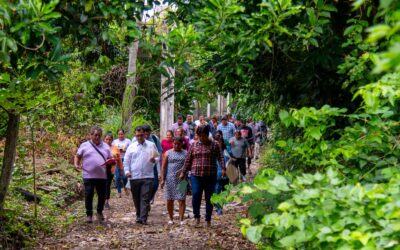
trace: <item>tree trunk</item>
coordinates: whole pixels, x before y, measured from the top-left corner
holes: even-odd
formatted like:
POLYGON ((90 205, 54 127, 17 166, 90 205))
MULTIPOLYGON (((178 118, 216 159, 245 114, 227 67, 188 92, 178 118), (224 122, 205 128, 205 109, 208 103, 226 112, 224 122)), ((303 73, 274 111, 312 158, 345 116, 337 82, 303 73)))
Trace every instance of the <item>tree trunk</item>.
POLYGON ((175 69, 166 66, 165 68, 169 75, 169 78, 161 74, 161 86, 160 109, 160 135, 161 139, 165 138, 167 130, 169 130, 172 125, 174 121, 174 83, 175 69))
POLYGON ((6 198, 7 191, 11 178, 12 172, 14 165, 16 153, 17 140, 19 127, 20 115, 18 114, 8 113, 8 119, 6 135, 6 141, 4 151, 4 155, 0 178, 0 211, 2 211, 4 206, 5 196, 6 198))
POLYGON ((136 82, 137 59, 139 44, 139 40, 133 42, 129 48, 129 55, 128 74, 126 86, 123 97, 122 106, 122 126, 126 132, 130 131, 132 126, 133 112, 133 104, 136 93, 136 87, 137 89, 136 82))

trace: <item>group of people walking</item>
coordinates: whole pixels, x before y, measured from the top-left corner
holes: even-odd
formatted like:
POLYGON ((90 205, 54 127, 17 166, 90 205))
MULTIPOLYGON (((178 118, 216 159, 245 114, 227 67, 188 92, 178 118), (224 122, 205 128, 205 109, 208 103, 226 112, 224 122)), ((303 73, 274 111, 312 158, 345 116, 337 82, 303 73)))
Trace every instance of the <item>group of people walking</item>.
MULTIPOLYGON (((186 195, 191 192, 193 213, 196 225, 200 223, 200 210, 203 193, 205 197, 206 207, 205 222, 210 225, 214 207, 210 200, 213 193, 220 193, 229 182, 226 172, 226 165, 229 161, 240 170, 241 179, 245 181, 252 159, 258 157, 260 144, 265 136, 265 126, 261 122, 255 123, 251 120, 234 119, 228 115, 223 116, 220 120, 215 115, 208 121, 201 115, 195 122, 192 115, 187 115, 185 122, 182 115, 178 115, 177 120, 166 133, 165 137, 162 141, 152 133, 150 126, 145 125, 135 128, 135 137, 131 140, 125 138, 125 132, 121 129, 117 131, 118 138, 114 140, 111 132, 107 132, 102 140, 103 132, 100 127, 93 127, 90 132, 91 139, 80 145, 75 157, 75 167, 79 170, 83 170, 85 193, 86 222, 93 223, 93 199, 95 189, 98 196, 97 212, 96 216, 99 221, 104 221, 103 209, 111 208, 109 202, 112 182, 115 174, 118 194, 120 198, 123 188, 127 194, 131 193, 136 212, 136 223, 146 224, 151 205, 159 186, 163 189, 169 216, 168 224, 174 224, 174 201, 179 201, 179 216, 180 224, 185 224, 184 217, 186 205, 186 195)), ((216 204, 217 213, 222 215, 222 208, 216 204)))

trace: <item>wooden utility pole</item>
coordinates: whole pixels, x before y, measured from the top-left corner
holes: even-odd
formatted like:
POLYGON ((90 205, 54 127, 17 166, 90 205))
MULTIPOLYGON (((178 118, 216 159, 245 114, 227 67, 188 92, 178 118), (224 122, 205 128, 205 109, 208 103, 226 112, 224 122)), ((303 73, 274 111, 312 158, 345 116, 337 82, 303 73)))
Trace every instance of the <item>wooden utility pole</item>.
MULTIPOLYGON (((162 139, 166 137, 166 133, 170 128, 174 122, 174 85, 175 69, 169 66, 165 65, 163 67, 168 74, 168 77, 161 73, 161 86, 160 109, 160 138, 162 139)), ((162 21, 162 31, 164 34, 168 33, 168 27, 166 21, 162 21)), ((162 53, 166 54, 168 51, 167 45, 163 44, 162 49, 163 49, 162 53)))
POLYGON ((193 115, 195 120, 198 119, 199 115, 199 104, 198 100, 195 100, 193 101, 194 105, 194 113, 193 115))
POLYGON ((226 113, 225 110, 227 106, 226 102, 226 98, 223 96, 219 94, 218 96, 217 105, 217 112, 220 117, 226 113))
POLYGON ((230 93, 228 93, 227 96, 227 101, 226 99, 227 107, 227 111, 225 112, 230 113, 231 113, 230 106, 230 93))

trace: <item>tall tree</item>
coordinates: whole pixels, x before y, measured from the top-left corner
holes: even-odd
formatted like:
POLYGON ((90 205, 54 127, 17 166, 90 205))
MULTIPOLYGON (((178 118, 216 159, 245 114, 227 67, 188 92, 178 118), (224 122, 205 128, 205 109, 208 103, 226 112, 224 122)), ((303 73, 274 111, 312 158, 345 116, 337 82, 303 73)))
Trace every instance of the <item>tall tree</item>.
MULTIPOLYGON (((134 39, 129 46, 129 52, 128 73, 126 85, 123 97, 122 106, 122 126, 126 131, 130 131, 132 126, 133 112, 133 105, 138 87, 136 83, 137 83, 137 63, 139 48, 139 39, 134 39)), ((136 13, 137 19, 136 17, 138 27, 145 28, 146 16, 145 11, 152 8, 149 6, 153 6, 153 1, 144 0, 141 4, 143 4, 140 12, 136 13)))
POLYGON ((131 128, 133 116, 133 105, 136 94, 136 89, 137 87, 136 82, 137 60, 139 45, 139 40, 137 40, 132 42, 132 43, 129 47, 129 52, 128 73, 126 85, 124 92, 122 104, 122 125, 124 129, 128 132, 131 128))
POLYGON ((67 67, 68 52, 73 52, 77 50, 84 55, 83 61, 88 64, 92 64, 100 60, 103 53, 110 58, 109 50, 110 44, 116 41, 116 36, 110 28, 111 25, 117 25, 122 29, 126 31, 127 37, 137 38, 139 32, 135 22, 131 20, 136 13, 141 13, 144 7, 143 3, 132 2, 128 0, 114 1, 105 0, 99 1, 66 1, 60 2, 56 0, 45 1, 39 0, 28 0, 12 1, 0 0, 0 66, 1 70, 0 81, 0 106, 8 115, 5 150, 0 178, 0 210, 2 209, 10 180, 15 158, 20 117, 38 106, 44 108, 61 101, 52 89, 52 85, 67 67), (66 43, 70 48, 63 47, 66 43))
POLYGON ((0 66, 2 73, 0 76, 0 99, 1 107, 8 115, 6 139, 3 162, 1 169, 0 182, 0 210, 2 210, 10 181, 15 159, 18 136, 19 124, 21 115, 40 105, 47 106, 43 103, 55 103, 52 92, 48 90, 47 86, 38 80, 45 80, 47 84, 55 80, 64 67, 60 52, 60 38, 56 35, 58 28, 54 22, 62 15, 54 10, 59 1, 50 1, 47 3, 37 0, 31 1, 21 1, 14 3, 7 1, 0 1, 0 23, 1 27, 0 36, 0 66))

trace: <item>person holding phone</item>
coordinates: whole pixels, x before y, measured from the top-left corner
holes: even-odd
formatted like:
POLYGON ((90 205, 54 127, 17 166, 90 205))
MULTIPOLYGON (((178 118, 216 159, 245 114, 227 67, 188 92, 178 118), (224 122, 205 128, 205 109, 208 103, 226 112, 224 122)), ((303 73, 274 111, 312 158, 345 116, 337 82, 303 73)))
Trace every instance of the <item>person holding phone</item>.
POLYGON ((85 205, 87 218, 86 219, 87 223, 93 223, 93 203, 94 191, 96 191, 98 197, 97 210, 97 220, 101 222, 105 220, 103 212, 106 195, 107 176, 106 169, 106 165, 116 163, 112 158, 110 147, 102 141, 102 128, 95 126, 90 129, 90 135, 91 139, 81 144, 75 156, 74 163, 75 167, 78 171, 83 170, 83 179, 85 191, 85 205))

